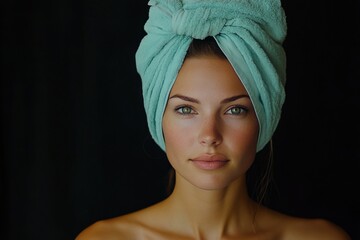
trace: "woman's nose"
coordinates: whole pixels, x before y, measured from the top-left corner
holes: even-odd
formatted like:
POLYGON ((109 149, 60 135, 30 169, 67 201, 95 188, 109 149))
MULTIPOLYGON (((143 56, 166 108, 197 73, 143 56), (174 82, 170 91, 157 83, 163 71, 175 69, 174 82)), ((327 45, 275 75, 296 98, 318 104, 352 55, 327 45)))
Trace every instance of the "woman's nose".
POLYGON ((211 117, 201 122, 200 126, 199 137, 199 141, 201 145, 206 146, 215 146, 219 145, 222 141, 222 137, 220 129, 220 124, 219 120, 215 117, 211 117))

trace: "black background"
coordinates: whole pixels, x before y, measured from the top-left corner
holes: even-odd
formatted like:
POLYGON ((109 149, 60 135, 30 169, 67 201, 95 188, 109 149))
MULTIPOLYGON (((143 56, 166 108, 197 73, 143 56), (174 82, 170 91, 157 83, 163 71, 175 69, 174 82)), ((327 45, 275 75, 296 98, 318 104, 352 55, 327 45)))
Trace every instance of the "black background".
MULTIPOLYGON (((168 164, 162 152, 153 142, 148 132, 142 102, 140 79, 136 72, 134 55, 140 40, 144 36, 143 25, 147 18, 147 1, 88 0, 84 1, 24 1, 1 1, 1 66, 2 136, 0 170, 1 239, 73 239, 85 227, 97 220, 115 216, 148 206, 164 197, 168 164)), ((359 25, 360 6, 359 1, 327 1, 316 6, 317 1, 283 1, 288 23, 288 35, 284 45, 288 56, 287 83, 287 97, 283 110, 283 116, 274 137, 274 170, 277 192, 271 203, 272 207, 286 213, 307 217, 319 217, 326 218, 342 226, 355 240, 360 239, 359 208, 359 137, 360 83, 359 25)))

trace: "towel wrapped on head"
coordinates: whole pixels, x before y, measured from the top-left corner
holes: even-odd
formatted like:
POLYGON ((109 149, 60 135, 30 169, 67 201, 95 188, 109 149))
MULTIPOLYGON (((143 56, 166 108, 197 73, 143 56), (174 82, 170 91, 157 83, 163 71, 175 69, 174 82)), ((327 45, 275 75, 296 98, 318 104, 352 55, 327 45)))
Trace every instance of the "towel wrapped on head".
POLYGON ((149 0, 149 17, 144 26, 146 34, 140 43, 135 56, 137 70, 141 78, 144 104, 149 130, 156 143, 165 151, 165 144, 162 129, 162 120, 168 97, 173 84, 182 65, 189 46, 193 39, 203 39, 210 36, 214 37, 219 46, 229 61, 248 92, 256 113, 260 128, 257 146, 257 151, 261 150, 270 140, 278 124, 281 114, 281 109, 285 99, 286 63, 286 55, 282 45, 287 32, 286 18, 280 0, 187 0, 149 0))

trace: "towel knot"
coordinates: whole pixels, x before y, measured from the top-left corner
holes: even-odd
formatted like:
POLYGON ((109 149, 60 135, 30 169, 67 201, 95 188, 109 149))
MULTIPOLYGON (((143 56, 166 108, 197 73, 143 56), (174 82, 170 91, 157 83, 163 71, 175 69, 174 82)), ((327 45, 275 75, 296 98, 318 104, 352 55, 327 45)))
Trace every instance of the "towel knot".
POLYGON ((208 36, 214 36, 220 33, 225 24, 227 20, 223 18, 215 17, 211 17, 211 9, 202 7, 192 9, 180 9, 173 15, 172 20, 172 28, 174 32, 179 35, 185 35, 197 39, 203 39, 208 36))

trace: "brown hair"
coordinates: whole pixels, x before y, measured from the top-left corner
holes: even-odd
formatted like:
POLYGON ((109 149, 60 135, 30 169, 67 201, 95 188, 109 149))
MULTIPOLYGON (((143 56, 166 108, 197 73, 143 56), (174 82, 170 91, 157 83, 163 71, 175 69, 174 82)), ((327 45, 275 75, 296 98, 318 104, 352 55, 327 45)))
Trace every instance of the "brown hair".
POLYGON ((209 55, 214 55, 224 59, 226 59, 226 57, 222 51, 213 37, 208 37, 202 40, 196 39, 195 38, 192 42, 189 47, 186 55, 185 58, 200 56, 209 55))

